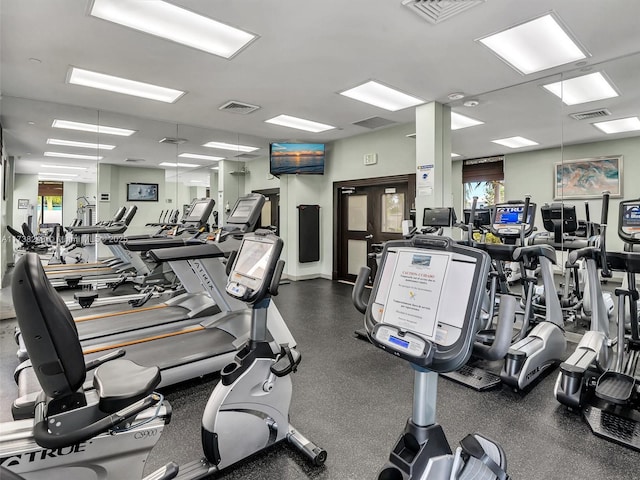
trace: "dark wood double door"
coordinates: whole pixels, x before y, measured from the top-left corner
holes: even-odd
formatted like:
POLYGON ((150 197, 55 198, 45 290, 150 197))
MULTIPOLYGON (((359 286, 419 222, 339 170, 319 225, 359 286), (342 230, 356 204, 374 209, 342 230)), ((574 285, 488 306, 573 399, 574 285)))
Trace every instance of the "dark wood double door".
POLYGON ((368 265, 375 272, 376 260, 368 254, 374 253, 375 247, 387 241, 402 238, 402 220, 408 220, 415 201, 415 175, 407 175, 349 182, 339 182, 334 184, 334 190, 336 210, 336 238, 334 244, 334 277, 343 280, 354 281, 361 266, 368 265))

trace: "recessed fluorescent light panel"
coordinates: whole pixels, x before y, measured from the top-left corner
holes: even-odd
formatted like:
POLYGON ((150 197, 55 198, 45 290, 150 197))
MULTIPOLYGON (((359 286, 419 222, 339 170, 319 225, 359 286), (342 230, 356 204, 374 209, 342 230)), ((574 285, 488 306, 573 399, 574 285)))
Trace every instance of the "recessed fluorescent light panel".
POLYGON ((71 141, 59 139, 55 139, 49 138, 46 143, 51 145, 68 146, 81 148, 85 148, 107 150, 113 150, 116 146, 114 145, 89 143, 85 142, 71 141))
POLYGON ((163 162, 159 164, 160 166, 175 167, 198 167, 201 165, 197 164, 177 163, 167 162, 163 162))
POLYGON ((543 85, 544 88, 561 99, 565 105, 573 105, 611 98, 618 96, 618 93, 601 72, 596 72, 590 74, 554 83, 543 85))
MULTIPOLYGON (((185 92, 173 89, 105 74, 81 69, 71 66, 68 78, 68 83, 78 85, 85 86, 127 95, 169 103, 173 103, 179 99, 185 92)), ((153 2, 139 2, 142 3, 155 3, 153 2)))
POLYGON ((93 160, 97 161, 103 159, 103 156, 90 155, 80 154, 69 153, 55 152, 44 152, 44 156, 51 157, 55 157, 75 159, 93 160))
POLYGON ((215 166, 217 167, 211 167, 211 170, 219 170, 219 167, 215 166))
POLYGON ((369 81, 361 85, 345 91, 340 92, 341 95, 391 111, 396 111, 425 103, 424 100, 412 96, 386 86, 374 81, 369 81))
POLYGON ((630 117, 626 118, 602 122, 597 122, 592 124, 603 132, 607 134, 611 134, 627 132, 632 131, 640 131, 640 117, 630 117))
POLYGON ((60 169, 79 170, 87 170, 87 168, 85 167, 66 166, 60 165, 46 165, 44 164, 40 166, 43 168, 55 168, 60 169))
POLYGON ((258 36, 219 22, 164 1, 116 0, 94 0, 90 13, 93 16, 153 35, 157 36, 228 59, 232 57, 258 36))
POLYGON ((454 158, 462 156, 458 154, 457 154, 452 152, 451 154, 451 158, 454 158))
POLYGON ((212 156, 199 154, 189 153, 182 153, 178 155, 178 157, 187 158, 199 159, 203 160, 216 161, 222 160, 225 158, 223 157, 212 156))
POLYGON ((83 131, 102 134, 106 134, 120 136, 130 136, 137 132, 133 130, 109 126, 84 123, 64 120, 54 119, 51 127, 57 128, 74 130, 83 131))
POLYGON ((489 48, 503 60, 522 74, 530 74, 587 58, 586 54, 571 37, 552 14, 547 14, 543 16, 492 35, 477 40, 489 48))
POLYGON ((451 130, 456 130, 473 126, 484 124, 484 122, 474 119, 451 111, 451 130))
POLYGON ((522 148, 522 147, 538 145, 538 143, 536 142, 520 136, 511 137, 502 139, 492 140, 492 142, 505 146, 509 148, 522 148))
POLYGON ((52 176, 59 177, 75 177, 79 176, 76 174, 56 173, 52 172, 50 173, 49 172, 41 174, 48 177, 54 177, 52 176))
POLYGON ((220 142, 211 141, 202 145, 205 147, 214 148, 218 149, 235 151, 246 152, 251 152, 255 151, 259 149, 259 147, 256 147, 243 145, 220 142))
POLYGON ((329 125, 283 114, 264 121, 268 123, 306 131, 316 133, 322 132, 336 128, 336 127, 329 125))

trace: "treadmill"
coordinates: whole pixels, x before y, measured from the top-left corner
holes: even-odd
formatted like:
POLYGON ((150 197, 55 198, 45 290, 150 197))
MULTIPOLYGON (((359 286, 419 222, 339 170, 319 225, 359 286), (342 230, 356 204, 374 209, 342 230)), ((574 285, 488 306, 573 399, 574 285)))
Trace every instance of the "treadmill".
MULTIPOLYGON (((70 263, 63 263, 60 261, 42 266, 46 273, 55 271, 76 272, 80 270, 84 270, 108 266, 114 259, 109 257, 108 259, 92 262, 70 263)), ((73 242, 66 249, 65 255, 76 248, 84 248, 82 245, 82 239, 84 234, 80 232, 74 235, 72 231, 82 226, 81 223, 75 223, 79 219, 75 219, 73 224, 65 229, 74 236, 73 242)), ((111 220, 98 222, 92 227, 119 225, 127 211, 126 206, 121 206, 116 212, 111 220)))
MULTIPOLYGON (((46 272, 48 278, 54 288, 74 288, 85 285, 106 285, 118 279, 121 272, 135 267, 130 263, 124 262, 120 259, 113 259, 113 261, 93 268, 86 268, 70 271, 66 269, 57 270, 51 269, 46 272)), ((116 235, 120 235, 126 231, 137 211, 137 206, 131 206, 121 221, 108 225, 98 225, 77 227, 72 230, 74 235, 105 235, 108 239, 116 235)))
MULTIPOLYGON (((129 302, 132 307, 140 307, 147 303, 151 298, 157 298, 160 294, 160 287, 169 283, 174 283, 171 278, 174 274, 168 266, 143 260, 142 254, 146 252, 142 248, 138 252, 133 249, 128 248, 128 242, 135 242, 139 240, 178 238, 186 238, 192 235, 198 236, 209 228, 207 222, 215 205, 215 200, 205 198, 194 200, 179 223, 147 224, 153 226, 161 226, 165 234, 143 235, 137 235, 123 238, 119 237, 113 237, 102 240, 124 264, 130 264, 135 268, 135 272, 129 270, 122 272, 114 282, 102 286, 109 286, 114 292, 124 284, 133 283, 140 290, 135 293, 124 295, 109 294, 100 296, 95 290, 84 291, 74 294, 74 299, 66 302, 68 308, 72 309, 93 307, 118 304, 124 302, 129 302)), ((102 285, 94 285, 97 290, 102 285)))
MULTIPOLYGON (((224 252, 213 245, 203 257, 216 259, 203 266, 204 258, 184 259, 171 259, 152 257, 158 264, 166 263, 173 270, 183 286, 185 292, 156 305, 89 315, 74 318, 79 339, 86 354, 114 349, 113 345, 127 345, 131 343, 140 343, 140 340, 166 334, 182 327, 187 327, 199 323, 203 317, 214 315, 221 311, 216 305, 211 291, 217 280, 212 278, 215 274, 226 282, 225 268, 221 264, 220 259, 224 257, 224 252)), ((229 225, 229 230, 253 231, 262 207, 261 198, 256 197, 250 216, 250 221, 239 225, 229 225)), ((16 329, 16 338, 19 345, 17 356, 23 362, 28 356, 19 329, 16 329)), ((178 241, 183 247, 185 239, 166 239, 165 248, 178 241)), ((157 238, 149 238, 146 242, 150 245, 161 245, 157 238)), ((93 295, 97 292, 79 292, 75 297, 93 295)), ((210 209, 193 209, 202 214, 210 215, 210 209)), ((145 241, 135 240, 142 246, 145 241)), ((238 241, 236 245, 229 244, 229 248, 239 245, 238 241)), ((210 207, 210 201, 203 201, 210 207)))
MULTIPOLYGON (((238 200, 225 228, 218 233, 222 241, 204 243, 150 251, 155 258, 177 264, 182 262, 184 269, 192 271, 191 279, 197 277, 207 284, 205 288, 219 310, 217 314, 201 318, 195 323, 193 318, 169 324, 164 332, 144 335, 145 329, 125 332, 118 335, 83 341, 83 347, 86 360, 90 362, 105 354, 117 355, 118 350, 124 350, 127 358, 141 365, 156 365, 163 371, 160 386, 166 386, 220 370, 233 359, 238 350, 249 337, 251 314, 245 303, 227 295, 224 289, 226 282, 226 267, 221 261, 221 257, 228 255, 239 246, 242 236, 259 217, 264 200, 263 195, 251 194, 238 200), (248 209, 253 205, 250 215, 248 209)), ((30 402, 40 389, 28 359, 18 367, 14 375, 18 384, 20 398, 14 402, 14 416, 29 415, 30 402)), ((275 304, 271 302, 267 312, 268 335, 275 353, 280 351, 279 345, 287 344, 292 348, 296 343, 275 304)), ((157 318, 161 308, 142 315, 148 321, 157 318)), ((118 324, 127 324, 134 321, 135 315, 131 315, 127 321, 118 320, 118 324)))

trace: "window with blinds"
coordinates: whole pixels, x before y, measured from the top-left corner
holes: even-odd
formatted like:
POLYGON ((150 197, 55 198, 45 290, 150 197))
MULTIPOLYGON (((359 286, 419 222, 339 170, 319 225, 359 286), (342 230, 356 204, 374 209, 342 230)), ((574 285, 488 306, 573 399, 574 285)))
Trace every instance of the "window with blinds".
POLYGON ((464 161, 462 175, 463 181, 464 203, 464 208, 470 208, 474 196, 478 196, 478 207, 484 207, 494 205, 495 203, 504 201, 504 172, 503 167, 504 161, 504 157, 493 157, 468 160, 464 161))

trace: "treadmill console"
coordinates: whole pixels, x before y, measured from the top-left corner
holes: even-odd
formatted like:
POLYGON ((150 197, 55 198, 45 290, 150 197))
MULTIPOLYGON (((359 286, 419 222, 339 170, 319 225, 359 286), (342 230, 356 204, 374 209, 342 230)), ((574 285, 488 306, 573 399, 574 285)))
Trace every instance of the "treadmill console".
POLYGON ((619 208, 619 226, 618 233, 620 238, 625 242, 631 244, 640 244, 640 199, 621 202, 619 208))
POLYGON ((532 233, 534 224, 536 204, 531 202, 529 206, 526 220, 523 220, 524 202, 515 202, 511 203, 497 204, 494 209, 494 213, 491 225, 491 232, 495 235, 501 238, 514 237, 519 237, 524 227, 524 236, 528 236, 532 233))
POLYGON ((248 303, 256 303, 264 298, 270 286, 283 246, 283 240, 268 231, 263 230, 253 233, 245 234, 233 264, 226 288, 227 294, 248 303))
POLYGON ((435 371, 455 370, 464 364, 470 355, 472 341, 478 326, 479 312, 483 287, 486 283, 490 260, 485 252, 458 244, 445 237, 418 235, 409 240, 390 241, 385 244, 381 260, 381 267, 376 277, 366 315, 365 325, 372 342, 377 346, 416 365, 435 371))
POLYGON ((265 202, 265 197, 257 193, 251 193, 242 197, 237 200, 228 217, 223 229, 227 231, 237 231, 241 233, 254 230, 261 215, 263 206, 265 202))

